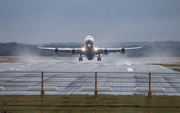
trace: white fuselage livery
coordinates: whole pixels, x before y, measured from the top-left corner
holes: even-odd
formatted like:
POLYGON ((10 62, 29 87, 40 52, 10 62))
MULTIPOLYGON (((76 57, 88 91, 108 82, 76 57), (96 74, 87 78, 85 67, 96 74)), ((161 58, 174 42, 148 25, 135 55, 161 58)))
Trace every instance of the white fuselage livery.
POLYGON ((94 42, 94 38, 91 36, 87 36, 85 39, 85 47, 83 48, 59 48, 43 47, 39 47, 37 48, 47 50, 51 50, 55 51, 55 53, 63 52, 68 53, 72 53, 73 55, 78 54, 79 54, 79 61, 83 61, 83 56, 81 55, 83 55, 89 60, 95 59, 94 58, 96 54, 97 56, 97 61, 101 61, 101 54, 105 54, 106 55, 110 53, 120 52, 120 53, 124 54, 127 48, 128 49, 137 49, 142 48, 142 46, 140 47, 123 48, 96 48, 94 42))
POLYGON ((95 53, 94 40, 92 36, 87 36, 85 39, 85 55, 88 60, 90 60, 94 59, 95 53))

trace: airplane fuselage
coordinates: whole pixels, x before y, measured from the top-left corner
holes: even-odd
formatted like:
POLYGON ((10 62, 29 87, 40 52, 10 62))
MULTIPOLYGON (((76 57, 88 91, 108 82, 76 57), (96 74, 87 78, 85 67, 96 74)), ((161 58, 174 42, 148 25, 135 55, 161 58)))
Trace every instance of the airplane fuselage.
POLYGON ((88 35, 85 39, 85 55, 88 60, 90 60, 94 59, 95 54, 94 50, 95 52, 94 45, 94 41, 93 37, 89 36, 88 35))

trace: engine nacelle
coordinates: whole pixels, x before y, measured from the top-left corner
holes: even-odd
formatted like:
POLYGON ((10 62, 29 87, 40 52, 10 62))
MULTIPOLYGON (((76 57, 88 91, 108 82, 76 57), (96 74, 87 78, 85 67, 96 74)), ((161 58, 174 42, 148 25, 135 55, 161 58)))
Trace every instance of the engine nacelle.
POLYGON ((71 51, 74 56, 76 54, 76 50, 72 49, 74 50, 71 51))
POLYGON ((126 51, 125 48, 122 48, 120 51, 121 54, 125 54, 126 51))
POLYGON ((105 55, 109 54, 109 51, 106 49, 103 51, 105 55))
POLYGON ((56 55, 58 53, 58 49, 56 47, 55 51, 56 55))

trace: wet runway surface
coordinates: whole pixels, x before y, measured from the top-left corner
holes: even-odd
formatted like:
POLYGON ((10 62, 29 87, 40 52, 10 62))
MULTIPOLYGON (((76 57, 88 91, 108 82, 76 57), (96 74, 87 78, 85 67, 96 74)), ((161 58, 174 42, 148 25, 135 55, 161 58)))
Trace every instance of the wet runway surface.
POLYGON ((165 67, 157 65, 135 64, 117 62, 112 64, 108 63, 96 62, 41 62, 33 62, 31 63, 27 62, 22 63, 0 63, 0 84, 4 89, 4 91, 0 91, 0 95, 10 94, 21 95, 33 95, 40 94, 40 91, 27 91, 29 86, 41 86, 41 72, 44 71, 44 86, 48 86, 57 87, 58 91, 45 91, 45 94, 50 94, 54 95, 59 94, 63 94, 67 95, 72 94, 89 94, 93 95, 95 93, 92 91, 81 91, 81 87, 90 86, 95 87, 95 77, 94 79, 95 73, 93 72, 97 72, 98 80, 97 86, 111 87, 111 92, 103 92, 99 91, 99 94, 125 95, 129 95, 140 94, 147 95, 147 92, 136 92, 134 88, 141 87, 149 87, 149 72, 152 72, 151 85, 153 87, 165 88, 165 92, 155 92, 152 94, 161 95, 180 95, 180 74, 165 67), (70 72, 68 73, 59 73, 61 72, 70 72), (70 73, 72 72, 81 72, 79 73, 70 73), (162 73, 164 74, 159 74, 159 72, 162 73), (111 72, 113 73, 106 73, 111 72))

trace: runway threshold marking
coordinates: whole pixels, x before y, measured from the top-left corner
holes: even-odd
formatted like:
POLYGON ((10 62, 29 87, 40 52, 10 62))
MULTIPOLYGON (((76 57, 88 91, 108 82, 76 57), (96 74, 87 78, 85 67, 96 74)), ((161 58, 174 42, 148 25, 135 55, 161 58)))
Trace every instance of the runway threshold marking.
POLYGON ((131 68, 128 68, 129 73, 130 72, 131 72, 135 71, 131 68))

